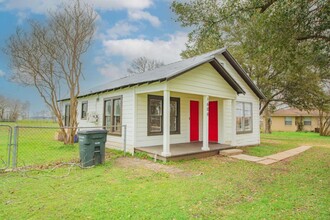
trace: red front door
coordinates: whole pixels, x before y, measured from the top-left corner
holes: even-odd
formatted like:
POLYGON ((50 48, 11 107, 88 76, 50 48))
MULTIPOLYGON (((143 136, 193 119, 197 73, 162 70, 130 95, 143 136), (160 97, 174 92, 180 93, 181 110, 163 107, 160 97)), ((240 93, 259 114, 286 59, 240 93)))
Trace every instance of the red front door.
POLYGON ((195 141, 199 141, 199 102, 197 101, 190 101, 190 140, 191 142, 195 141))
POLYGON ((210 101, 209 104, 209 142, 218 142, 218 102, 216 101, 210 101))

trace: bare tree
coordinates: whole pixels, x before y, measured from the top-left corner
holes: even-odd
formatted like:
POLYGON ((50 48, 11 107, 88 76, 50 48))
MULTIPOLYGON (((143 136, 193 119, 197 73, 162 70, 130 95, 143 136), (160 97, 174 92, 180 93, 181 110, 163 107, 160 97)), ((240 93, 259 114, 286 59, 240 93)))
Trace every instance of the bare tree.
POLYGON ((11 100, 9 104, 9 121, 13 121, 13 122, 17 121, 20 115, 21 109, 22 111, 22 106, 23 106, 22 102, 18 100, 11 100))
POLYGON ((0 120, 12 121, 16 121, 19 117, 22 117, 24 119, 27 114, 28 116, 29 106, 30 105, 28 101, 24 102, 20 101, 22 100, 15 99, 11 99, 2 95, 0 95, 0 120))
POLYGON ((20 114, 22 119, 28 119, 29 117, 30 106, 30 102, 29 101, 25 101, 27 102, 22 103, 21 111, 20 114))
POLYGON ((5 111, 8 106, 8 99, 4 96, 0 95, 0 120, 3 120, 4 118, 5 111))
POLYGON ((164 65, 165 64, 161 61, 155 59, 151 59, 144 57, 141 57, 134 59, 127 70, 130 74, 137 74, 142 73, 147 71, 152 70, 164 65))
POLYGON ((79 82, 82 77, 82 66, 81 57, 88 49, 95 31, 95 26, 96 14, 90 6, 80 4, 79 0, 72 5, 65 5, 61 11, 49 13, 49 18, 45 24, 35 21, 29 21, 31 31, 26 32, 18 28, 15 35, 11 36, 5 52, 10 58, 12 70, 12 78, 14 81, 27 86, 35 87, 45 102, 52 110, 56 116, 59 125, 64 135, 65 144, 72 144, 74 140, 74 135, 77 129, 64 129, 64 123, 62 119, 61 109, 58 102, 59 96, 59 86, 65 88, 69 91, 70 105, 70 118, 69 127, 73 128, 77 127, 77 100, 80 90, 79 82))

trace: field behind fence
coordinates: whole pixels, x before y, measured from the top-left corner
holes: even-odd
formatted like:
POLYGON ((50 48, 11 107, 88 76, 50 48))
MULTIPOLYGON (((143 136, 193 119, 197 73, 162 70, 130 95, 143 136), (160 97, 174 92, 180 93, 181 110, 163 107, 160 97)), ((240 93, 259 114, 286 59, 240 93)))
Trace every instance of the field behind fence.
MULTIPOLYGON (((60 129, 55 127, 17 127, 17 157, 16 166, 19 167, 40 166, 45 165, 51 165, 59 163, 68 162, 79 162, 79 147, 77 143, 73 145, 64 145, 63 141, 60 134, 60 129)), ((15 150, 13 147, 13 167, 15 162, 15 150)), ((14 138, 15 140, 15 133, 14 138)))
POLYGON ((0 124, 0 169, 4 169, 9 167, 10 159, 10 143, 11 139, 12 129, 10 126, 1 126, 0 124))
MULTIPOLYGON (((63 137, 58 126, 14 126, 13 124, 5 125, 0 123, 0 169, 13 168, 45 168, 63 163, 79 163, 79 144, 77 143, 70 145, 65 145, 63 141, 63 137)), ((102 129, 102 127, 84 128, 79 127, 77 131, 81 130, 102 129)), ((79 141, 77 137, 75 141, 79 141)))

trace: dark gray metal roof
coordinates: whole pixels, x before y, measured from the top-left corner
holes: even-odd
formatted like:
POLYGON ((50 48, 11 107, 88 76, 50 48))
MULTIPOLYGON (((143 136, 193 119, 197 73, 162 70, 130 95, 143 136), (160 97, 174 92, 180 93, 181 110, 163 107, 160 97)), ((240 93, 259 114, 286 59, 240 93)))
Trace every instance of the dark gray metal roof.
MULTIPOLYGON (((156 69, 139 74, 124 77, 95 87, 81 92, 80 96, 78 97, 82 97, 100 93, 123 88, 136 85, 140 85, 146 83, 152 83, 152 82, 169 80, 196 67, 205 63, 211 63, 214 68, 217 64, 219 68, 215 68, 233 88, 237 93, 241 93, 245 94, 244 90, 238 84, 223 67, 218 63, 214 56, 218 54, 229 53, 226 48, 222 48, 214 51, 190 58, 186 59, 160 67, 156 69)), ((245 77, 240 76, 247 82, 250 87, 252 86, 256 88, 251 89, 255 92, 258 92, 257 96, 262 99, 264 96, 260 91, 254 84, 244 71, 245 77)), ((68 97, 61 100, 62 101, 69 99, 68 97)))

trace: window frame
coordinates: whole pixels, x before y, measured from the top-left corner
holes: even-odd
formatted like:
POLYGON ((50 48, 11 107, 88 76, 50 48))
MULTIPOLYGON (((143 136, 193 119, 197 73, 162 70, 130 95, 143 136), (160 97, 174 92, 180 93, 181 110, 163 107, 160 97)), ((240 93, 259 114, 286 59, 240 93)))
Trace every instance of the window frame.
POLYGON ((307 116, 303 118, 303 125, 306 126, 312 126, 312 117, 307 116), (304 119, 308 118, 310 120, 307 121, 304 119), (304 123, 306 122, 309 122, 309 124, 304 123))
POLYGON ((292 116, 285 116, 284 118, 284 122, 285 126, 292 126, 293 118, 292 116), (291 119, 290 121, 285 120, 288 118, 292 118, 291 119), (286 122, 291 122, 289 124, 286 122))
POLYGON ((243 110, 242 123, 243 131, 238 131, 237 128, 238 128, 237 123, 237 115, 235 115, 236 117, 235 116, 236 124, 236 134, 246 134, 253 133, 253 103, 251 102, 247 102, 237 101, 236 103, 235 112, 236 114, 237 108, 236 110, 237 106, 238 103, 242 103, 243 110), (245 130, 245 118, 249 118, 245 116, 245 105, 250 105, 251 107, 251 129, 249 130, 245 130))
MULTIPOLYGON (((181 125, 180 124, 180 119, 181 121, 180 114, 181 116, 180 112, 181 114, 180 107, 180 98, 178 97, 170 97, 170 102, 173 101, 175 101, 177 104, 177 114, 176 118, 177 122, 176 130, 174 131, 170 131, 170 134, 180 134, 181 125)), ((170 117, 171 119, 171 114, 170 117)))
POLYGON ((108 135, 118 136, 122 136, 123 115, 123 96, 121 95, 119 96, 117 96, 106 98, 103 99, 103 125, 107 130, 106 123, 106 117, 110 117, 111 119, 111 126, 109 130, 106 131, 108 131, 108 135), (120 127, 120 132, 114 131, 114 101, 116 100, 120 100, 121 101, 120 105, 121 107, 120 114, 121 120, 120 127), (105 103, 107 102, 110 101, 112 106, 110 116, 106 116, 106 105, 105 103))
MULTIPOLYGON (((163 128, 164 124, 163 122, 164 120, 163 116, 164 108, 164 103, 163 96, 155 95, 148 95, 147 106, 147 135, 150 136, 156 136, 163 135, 164 127, 163 128), (161 131, 159 132, 151 132, 151 123, 150 125, 151 117, 151 111, 150 100, 153 99, 160 100, 161 102, 162 108, 161 123, 162 121, 161 127, 161 131)), ((180 99, 179 97, 170 97, 170 101, 174 101, 177 102, 177 123, 177 127, 176 131, 170 131, 170 135, 175 134, 180 134, 181 132, 181 122, 180 124, 181 118, 180 99)))
POLYGON ((81 120, 86 120, 87 119, 88 105, 88 101, 83 101, 81 104, 81 120), (83 106, 86 105, 86 109, 85 116, 84 116, 83 112, 84 114, 84 110, 83 106))

